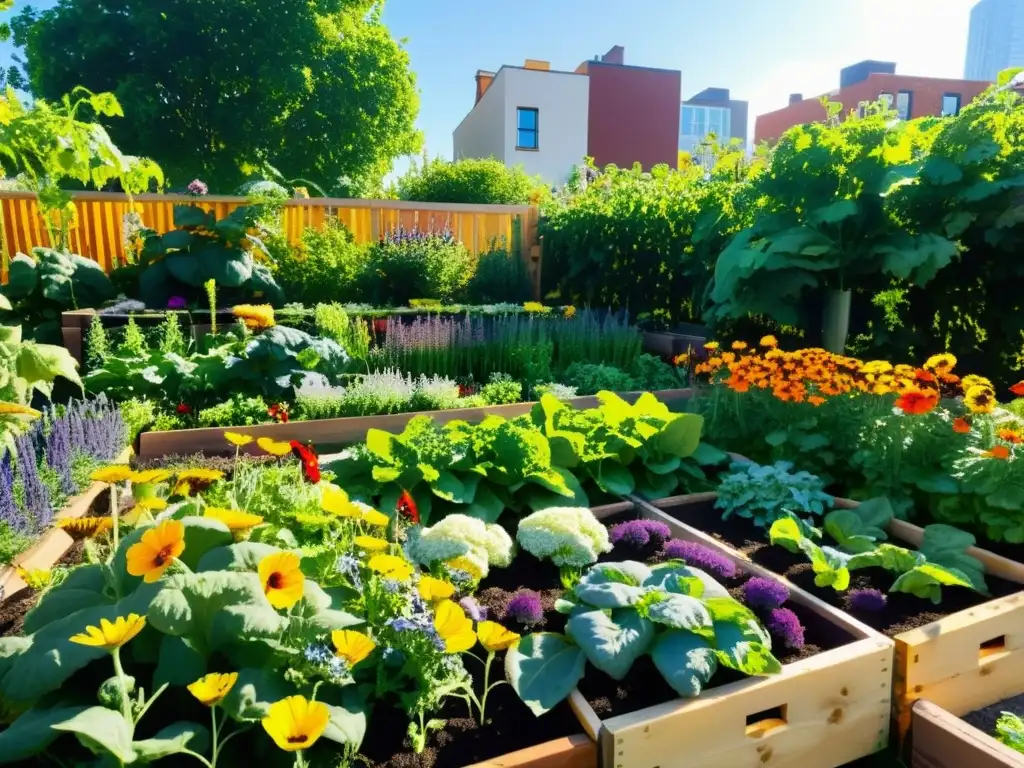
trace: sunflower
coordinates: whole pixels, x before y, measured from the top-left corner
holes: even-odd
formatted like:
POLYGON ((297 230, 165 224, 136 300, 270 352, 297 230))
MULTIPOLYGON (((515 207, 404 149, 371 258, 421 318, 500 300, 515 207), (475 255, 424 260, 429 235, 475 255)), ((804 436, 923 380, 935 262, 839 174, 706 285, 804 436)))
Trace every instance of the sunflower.
POLYGON ((983 456, 990 458, 1001 460, 1005 460, 1009 458, 1010 454, 1010 450, 1008 447, 1001 445, 996 445, 990 450, 983 453, 983 456))
POLYGON ((280 749, 293 752, 310 747, 319 739, 328 725, 330 714, 328 707, 323 702, 309 701, 300 695, 294 695, 271 704, 262 722, 263 727, 280 749))
POLYGON ((930 357, 925 363, 923 367, 927 370, 934 373, 941 374, 949 373, 956 365, 957 361, 956 357, 948 353, 942 353, 930 357))
POLYGON ((229 443, 237 447, 242 447, 249 444, 255 439, 253 436, 230 431, 226 431, 222 434, 229 443))
POLYGON ((167 481, 172 475, 171 471, 159 469, 151 469, 153 470, 135 471, 129 479, 135 484, 141 484, 139 485, 161 483, 167 481))
POLYGON ((113 623, 105 618, 100 620, 100 626, 86 626, 85 631, 69 638, 71 642, 82 645, 103 648, 111 651, 121 647, 127 643, 142 631, 146 623, 145 617, 132 613, 125 617, 118 617, 113 623))
POLYGON ((927 413, 935 408, 939 401, 938 394, 930 390, 911 390, 904 393, 896 400, 895 405, 906 414, 919 415, 927 413))
POLYGON ((996 399, 993 391, 987 387, 981 386, 976 386, 967 390, 965 396, 964 401, 968 408, 974 413, 990 413, 994 410, 996 403, 996 399))
POLYGON ((355 537, 353 541, 356 546, 367 551, 384 551, 388 546, 388 541, 382 538, 364 535, 360 535, 355 537))
POLYGON ((126 465, 111 465, 94 471, 91 475, 90 479, 97 482, 110 484, 114 484, 126 481, 132 478, 134 474, 130 467, 126 465))
POLYGON ((468 650, 476 644, 477 639, 473 629, 473 623, 466 615, 462 607, 451 600, 442 600, 437 606, 435 613, 434 625, 435 629, 444 642, 446 653, 457 653, 468 650))
POLYGON ((205 706, 212 707, 217 705, 226 697, 237 681, 238 672, 226 673, 210 673, 205 675, 187 686, 190 693, 205 706))
POLYGON ((387 554, 378 554, 371 557, 367 564, 368 568, 386 578, 401 581, 407 581, 411 576, 414 570, 411 564, 406 560, 399 556, 387 554))
POLYGON ((280 552, 266 556, 259 562, 258 572, 265 595, 272 606, 278 609, 289 609, 302 599, 305 579, 300 567, 301 561, 298 555, 288 552, 280 552))
POLYGON ((207 507, 204 512, 204 517, 222 522, 232 533, 242 533, 262 524, 264 520, 262 516, 251 514, 241 510, 234 510, 215 507, 207 507))
POLYGON ((955 433, 966 434, 971 431, 971 424, 965 419, 961 417, 954 420, 952 427, 955 433))
POLYGON ((233 316, 238 319, 243 320, 247 328, 255 331, 262 330, 273 327, 275 324, 274 308, 270 305, 250 305, 244 304, 233 307, 232 312, 233 316))
POLYGON ((778 342, 777 338, 773 335, 766 335, 760 339, 759 344, 761 347, 768 348, 774 348, 778 346, 778 342))
POLYGON ((480 644, 489 652, 494 652, 507 649, 518 643, 520 639, 520 635, 493 621, 483 621, 478 624, 476 632, 480 644))
POLYGON ((290 442, 278 441, 265 437, 257 438, 257 444, 260 449, 267 453, 280 458, 289 454, 292 452, 292 447, 290 442))
POLYGON ((427 575, 421 576, 417 586, 419 594, 426 602, 431 603, 441 600, 451 598, 455 591, 454 586, 443 580, 427 575))
POLYGON ((134 576, 143 576, 146 583, 156 582, 170 566, 176 558, 181 555, 185 548, 183 523, 178 520, 167 520, 144 532, 140 540, 128 549, 126 555, 128 573, 134 576))
POLYGON ((352 630, 336 630, 331 633, 332 642, 339 657, 343 658, 351 669, 370 655, 376 647, 376 643, 368 636, 360 632, 352 630))
MULTIPOLYGON (((213 483, 223 479, 226 475, 222 471, 203 468, 185 469, 178 473, 177 480, 179 484, 186 484, 190 493, 199 493, 208 489, 213 483)), ((188 493, 177 495, 190 495, 188 493)))
POLYGON ((76 539, 95 538, 112 529, 112 520, 107 517, 91 517, 89 518, 65 518, 58 521, 57 526, 76 539))

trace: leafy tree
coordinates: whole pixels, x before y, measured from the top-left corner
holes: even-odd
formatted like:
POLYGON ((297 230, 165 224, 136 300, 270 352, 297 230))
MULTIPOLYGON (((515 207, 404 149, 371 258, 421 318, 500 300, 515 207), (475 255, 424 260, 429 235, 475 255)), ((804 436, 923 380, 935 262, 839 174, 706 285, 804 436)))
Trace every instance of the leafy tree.
POLYGON ((113 91, 130 119, 105 123, 114 141, 126 151, 155 158, 178 187, 195 177, 211 180, 218 189, 232 189, 265 164, 273 164, 289 177, 304 177, 333 192, 345 194, 374 183, 388 171, 393 157, 419 150, 421 139, 414 126, 419 100, 407 53, 381 22, 382 0, 163 0, 63 0, 46 12, 28 8, 13 20, 15 43, 26 47, 28 79, 34 95, 53 100, 82 84, 94 91, 113 91))
POLYGON ((496 159, 462 159, 452 162, 438 158, 432 161, 425 161, 422 166, 414 166, 397 181, 397 192, 400 199, 414 201, 485 204, 526 204, 543 192, 543 183, 539 178, 529 177, 521 167, 507 167, 496 159))

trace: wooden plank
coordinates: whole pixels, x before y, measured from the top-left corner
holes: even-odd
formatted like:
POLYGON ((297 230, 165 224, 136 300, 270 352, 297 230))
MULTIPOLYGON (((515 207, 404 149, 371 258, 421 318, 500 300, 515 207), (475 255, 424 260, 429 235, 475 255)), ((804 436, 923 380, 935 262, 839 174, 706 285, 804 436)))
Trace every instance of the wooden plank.
POLYGON ((63 346, 81 367, 84 361, 83 338, 83 332, 81 328, 62 327, 61 331, 63 346))
POLYGON ((913 707, 913 745, 911 768, 1024 768, 1024 755, 1002 744, 991 736, 965 722, 958 717, 929 701, 920 700, 913 707))
POLYGON ((552 741, 492 759, 473 764, 466 768, 597 768, 597 747, 594 741, 585 735, 576 735, 552 741))

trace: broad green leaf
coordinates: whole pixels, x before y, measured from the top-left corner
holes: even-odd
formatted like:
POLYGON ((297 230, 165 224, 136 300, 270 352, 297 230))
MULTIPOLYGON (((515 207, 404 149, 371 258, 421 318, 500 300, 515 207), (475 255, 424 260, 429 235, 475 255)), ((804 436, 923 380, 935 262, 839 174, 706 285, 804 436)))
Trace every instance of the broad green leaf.
POLYGON ((431 483, 431 489, 436 496, 457 504, 471 504, 473 494, 468 492, 467 487, 452 473, 446 470, 437 471, 437 477, 431 483))
POLYGON ((662 454, 684 458, 691 455, 697 450, 699 444, 704 421, 703 417, 695 414, 679 414, 675 419, 671 420, 655 438, 655 446, 662 454))
POLYGON ((271 704, 296 693, 295 688, 284 680, 280 673, 273 670, 262 668, 258 669, 245 668, 238 670, 239 678, 221 704, 225 712, 236 720, 258 720, 265 716, 271 704))
POLYGON ((103 707, 95 706, 86 709, 64 721, 52 724, 52 729, 75 734, 81 743, 94 751, 101 750, 109 753, 123 763, 130 763, 137 759, 137 755, 132 746, 132 736, 131 729, 121 713, 103 707))
POLYGON ((348 745, 354 750, 358 750, 365 736, 367 725, 366 703, 357 692, 355 686, 348 686, 344 688, 325 691, 322 699, 329 708, 330 717, 323 737, 336 743, 348 745))
POLYGON ((597 608, 618 608, 634 605, 642 599, 648 590, 641 585, 651 576, 651 570, 642 564, 629 561, 622 563, 600 563, 593 566, 585 573, 574 589, 576 599, 597 608))
POLYGON ((110 599, 99 591, 83 589, 68 589, 63 583, 45 594, 33 608, 26 614, 23 630, 25 634, 33 634, 51 623, 79 610, 94 606, 110 605, 110 599))
POLYGON ((52 726, 73 719, 89 708, 83 707, 58 707, 50 709, 35 707, 22 714, 8 727, 0 732, 0 765, 28 759, 40 753, 62 734, 52 726))
POLYGON ((658 636, 651 649, 651 658, 665 680, 680 696, 690 698, 697 697, 717 670, 718 664, 715 651, 704 638, 688 632, 678 631, 668 631, 658 636))
POLYGON ((202 755, 208 751, 210 734, 206 727, 192 722, 180 721, 163 728, 152 738, 133 742, 132 746, 141 762, 151 762, 181 753, 186 749, 202 755))
POLYGON ((204 675, 207 671, 206 660, 203 656, 191 648, 183 638, 171 635, 164 635, 161 639, 156 670, 153 675, 153 684, 158 687, 165 683, 174 686, 185 686, 195 681, 204 675))
POLYGON ((566 632, 583 650, 592 665, 617 680, 623 679, 636 660, 647 652, 656 632, 654 624, 640 616, 634 609, 617 609, 612 611, 610 616, 603 610, 586 611, 570 616, 566 625, 566 632))
POLYGON ((974 588, 980 591, 987 591, 984 565, 976 558, 967 553, 967 549, 974 546, 976 542, 973 535, 952 526, 941 524, 933 524, 925 527, 922 543, 919 550, 929 563, 945 567, 966 575, 974 588))
POLYGON ((256 573, 258 569, 258 564, 263 558, 281 551, 279 547, 257 542, 245 541, 229 545, 214 548, 205 553, 195 568, 196 572, 215 571, 240 571, 256 573))
POLYGON ((719 663, 748 675, 769 675, 779 673, 783 665, 770 653, 770 646, 756 639, 759 633, 756 627, 739 625, 727 622, 715 623, 715 630, 717 658, 719 663))
MULTIPOLYGON (((650 620, 674 629, 679 629, 701 634, 710 629, 713 623, 711 614, 700 599, 681 594, 668 593, 660 601, 649 604, 647 608, 647 616, 650 620)), ((703 588, 703 584, 697 578, 696 582, 703 588)))
POLYGON ((594 478, 600 488, 608 493, 619 496, 623 496, 632 493, 634 489, 634 479, 629 470, 616 460, 608 459, 601 462, 594 478))
POLYGON ((505 661, 506 676, 509 683, 534 715, 539 716, 550 710, 567 697, 583 677, 586 661, 585 653, 567 637, 556 633, 544 632, 525 636, 514 646, 507 651, 505 661))

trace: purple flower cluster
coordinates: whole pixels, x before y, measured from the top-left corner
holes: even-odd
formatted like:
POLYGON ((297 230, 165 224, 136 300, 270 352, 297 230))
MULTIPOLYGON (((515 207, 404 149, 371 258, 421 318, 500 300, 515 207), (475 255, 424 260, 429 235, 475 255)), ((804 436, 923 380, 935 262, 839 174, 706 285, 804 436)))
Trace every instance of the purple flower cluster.
POLYGON ((53 515, 53 509, 49 491, 40 477, 35 443, 30 434, 24 434, 15 439, 15 451, 17 458, 17 469, 24 493, 24 510, 29 519, 25 521, 25 528, 34 531, 41 531, 49 525, 53 515))
POLYGON ((771 611, 766 626, 770 632, 781 640, 788 648, 796 650, 803 648, 805 644, 805 629, 797 616, 790 608, 776 608, 771 611))
POLYGON ((686 564, 723 578, 734 578, 737 572, 735 564, 727 557, 704 545, 694 542, 677 539, 672 539, 665 544, 662 553, 668 559, 676 559, 683 560, 686 564))
POLYGON ((414 592, 409 596, 410 617, 394 617, 385 623, 396 632, 400 633, 409 632, 421 634, 432 643, 438 651, 445 651, 445 642, 438 633, 434 625, 433 616, 428 607, 418 593, 414 592))
POLYGON ((883 610, 887 603, 886 595, 877 589, 861 589, 851 591, 848 595, 848 601, 851 609, 858 611, 875 613, 883 610))
POLYGON ((452 244, 456 242, 453 231, 449 227, 439 230, 424 231, 416 227, 409 229, 400 226, 382 235, 380 244, 393 245, 400 245, 408 243, 424 243, 434 241, 439 241, 445 244, 452 244))
POLYGON ((759 577, 753 577, 742 586, 744 601, 751 608, 768 610, 781 607, 790 597, 789 589, 784 585, 770 579, 759 577))
POLYGON ((664 522, 644 519, 637 519, 613 526, 609 531, 610 540, 615 546, 622 545, 638 549, 642 548, 653 542, 659 544, 671 538, 671 530, 664 522))
POLYGON ((535 592, 528 590, 520 590, 513 597, 506 606, 505 615, 526 626, 530 626, 540 623, 543 619, 543 609, 540 596, 535 592))
POLYGON ((167 306, 168 309, 184 309, 187 305, 187 301, 184 297, 178 296, 173 296, 168 299, 167 306))
POLYGON ((188 184, 187 190, 188 194, 195 196, 200 196, 207 195, 209 190, 207 184, 198 179, 196 179, 188 184))
POLYGON ((24 533, 26 528, 26 520, 19 512, 14 501, 14 470, 11 453, 6 452, 0 461, 0 522, 5 523, 15 532, 24 533))
POLYGON ((460 599, 459 604, 465 611, 469 618, 476 622, 481 622, 487 620, 488 612, 487 608, 480 605, 476 599, 470 596, 467 596, 460 599))

